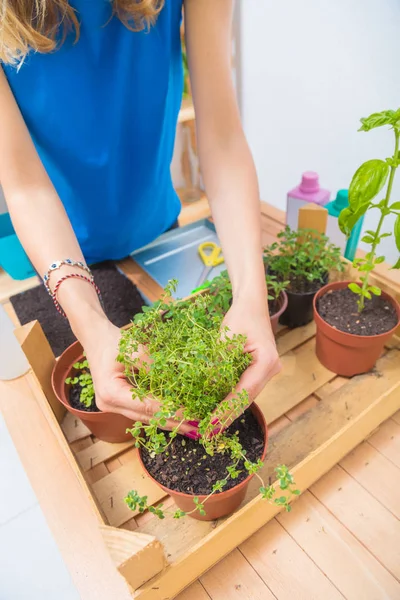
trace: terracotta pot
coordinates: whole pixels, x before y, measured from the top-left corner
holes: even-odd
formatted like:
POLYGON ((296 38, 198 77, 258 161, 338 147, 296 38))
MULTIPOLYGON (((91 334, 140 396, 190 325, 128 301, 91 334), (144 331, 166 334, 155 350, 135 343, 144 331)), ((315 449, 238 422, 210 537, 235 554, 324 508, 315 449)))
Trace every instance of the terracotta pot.
POLYGON ((57 361, 53 370, 52 377, 52 384, 54 392, 58 399, 66 408, 71 413, 80 419, 88 428, 94 436, 101 440, 108 442, 123 442, 132 439, 131 434, 126 432, 126 429, 132 427, 132 420, 118 414, 103 412, 89 412, 73 408, 69 402, 69 393, 70 385, 65 384, 65 379, 74 371, 73 364, 83 359, 83 348, 79 342, 75 342, 65 350, 57 361))
MULTIPOLYGON (((318 289, 314 291, 305 293, 296 293, 286 289, 286 293, 288 298, 288 303, 286 311, 280 316, 280 323, 289 327, 290 328, 295 328, 303 326, 307 324, 313 320, 313 301, 318 289)), ((328 282, 328 276, 327 274, 325 281, 320 283, 321 288, 328 282)))
POLYGON ((361 336, 343 332, 329 325, 319 314, 317 310, 318 299, 331 290, 338 290, 348 287, 349 281, 331 283, 323 287, 315 296, 313 305, 314 317, 317 326, 316 341, 316 353, 319 360, 326 368, 339 375, 349 377, 367 372, 371 370, 382 353, 385 345, 394 333, 400 322, 400 306, 397 301, 388 294, 382 290, 382 297, 391 302, 397 311, 398 319, 397 325, 388 332, 373 336, 361 336))
POLYGON ((277 312, 270 317, 271 326, 273 334, 276 335, 278 329, 279 319, 284 312, 287 308, 288 302, 288 298, 286 292, 282 291, 280 295, 278 300, 279 308, 277 312))
MULTIPOLYGON (((246 492, 249 484, 254 475, 249 475, 246 479, 233 488, 224 492, 216 493, 208 499, 204 506, 206 512, 206 516, 201 516, 198 511, 190 515, 193 519, 204 521, 211 521, 229 515, 237 509, 245 498, 246 492)), ((151 479, 169 495, 173 498, 177 506, 183 511, 188 512, 194 509, 193 495, 175 491, 161 484, 149 473, 142 460, 141 453, 139 449, 139 459, 143 469, 150 479, 151 479)), ((265 437, 263 453, 260 460, 264 460, 267 451, 268 441, 268 430, 264 415, 259 407, 253 402, 251 409, 261 427, 265 437)), ((198 495, 200 502, 205 501, 206 495, 198 495)))

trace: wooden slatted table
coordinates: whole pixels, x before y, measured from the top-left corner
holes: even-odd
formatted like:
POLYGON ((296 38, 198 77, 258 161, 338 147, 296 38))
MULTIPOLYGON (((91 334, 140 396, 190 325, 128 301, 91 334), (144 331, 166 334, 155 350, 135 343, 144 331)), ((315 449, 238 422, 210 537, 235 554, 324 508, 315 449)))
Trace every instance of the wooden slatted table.
MULTIPOLYGON (((69 415, 53 414, 36 377, 31 373, 17 380, 0 384, 0 407, 37 496, 82 599, 130 598, 132 594, 112 562, 111 557, 134 587, 144 584, 133 597, 156 600, 176 597, 176 593, 274 516, 276 509, 259 501, 255 484, 251 488, 245 506, 231 518, 219 523, 203 523, 187 520, 176 522, 168 519, 160 523, 148 515, 134 516, 118 499, 126 493, 128 483, 141 477, 131 444, 109 445, 92 438, 82 424, 69 415), (57 418, 62 421, 62 436, 57 418), (99 521, 108 524, 99 528, 99 521), (164 569, 166 559, 171 565, 164 569), (153 574, 155 579, 147 582, 153 574)), ((282 331, 277 341, 284 366, 283 373, 270 383, 258 399, 273 430, 269 454, 264 475, 268 477, 276 464, 284 463, 293 466, 299 488, 305 490, 369 434, 373 429, 397 410, 400 404, 400 359, 397 347, 387 349, 374 374, 348 380, 335 376, 319 364, 314 355, 314 324, 292 331, 282 331)), ((124 271, 150 299, 156 299, 161 291, 131 260, 123 265, 124 271)), ((262 205, 263 243, 271 243, 282 226, 282 212, 262 205)), ((51 356, 45 350, 33 358, 35 372, 43 383, 51 356)), ((37 327, 26 326, 21 334, 25 344, 37 344, 41 334, 37 327)), ((400 285, 393 281, 387 269, 383 268, 379 275, 379 283, 395 290, 400 296, 400 285)), ((160 492, 144 480, 145 489, 155 502, 160 498, 160 492)))

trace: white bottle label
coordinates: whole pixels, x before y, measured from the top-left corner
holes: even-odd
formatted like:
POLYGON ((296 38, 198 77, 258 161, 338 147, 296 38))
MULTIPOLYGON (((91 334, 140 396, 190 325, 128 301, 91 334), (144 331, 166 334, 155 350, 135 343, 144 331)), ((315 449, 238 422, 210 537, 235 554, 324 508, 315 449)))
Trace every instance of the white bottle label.
POLYGON ((326 234, 332 243, 337 246, 341 249, 341 255, 344 256, 345 251, 347 243, 347 238, 341 231, 338 224, 338 218, 334 216, 328 215, 326 234))
POLYGON ((304 206, 310 204, 307 201, 292 197, 288 195, 287 201, 286 224, 289 225, 292 230, 298 230, 298 225, 299 209, 304 206))

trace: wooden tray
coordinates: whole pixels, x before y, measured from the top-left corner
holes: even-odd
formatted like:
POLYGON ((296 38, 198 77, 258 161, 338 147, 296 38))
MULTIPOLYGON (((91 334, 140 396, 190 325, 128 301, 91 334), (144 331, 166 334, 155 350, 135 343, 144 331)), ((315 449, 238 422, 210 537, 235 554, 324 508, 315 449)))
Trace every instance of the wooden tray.
MULTIPOLYGON (((175 520, 169 517, 161 521, 147 513, 140 515, 132 513, 122 500, 130 489, 136 489, 154 504, 163 499, 165 505, 173 504, 142 472, 132 443, 110 444, 96 440, 79 420, 64 411, 52 392, 50 378, 55 358, 38 323, 34 322, 19 328, 17 334, 39 385, 34 385, 36 397, 76 475, 91 501, 92 508, 98 519, 105 543, 117 568, 131 587, 133 598, 143 600, 171 600, 183 589, 277 514, 280 509, 259 498, 257 481, 253 480, 243 506, 229 518, 207 523, 189 519, 175 520)), ((291 331, 283 329, 279 332, 277 342, 283 365, 283 372, 269 384, 257 398, 271 429, 269 450, 263 471, 263 479, 273 478, 275 466, 285 464, 290 467, 300 491, 304 491, 330 469, 383 422, 400 408, 400 337, 394 336, 372 373, 348 379, 336 376, 321 365, 315 355, 315 324, 291 331)), ((374 276, 375 283, 400 300, 400 286, 383 274, 374 276)), ((345 278, 351 277, 353 269, 349 266, 345 278)))

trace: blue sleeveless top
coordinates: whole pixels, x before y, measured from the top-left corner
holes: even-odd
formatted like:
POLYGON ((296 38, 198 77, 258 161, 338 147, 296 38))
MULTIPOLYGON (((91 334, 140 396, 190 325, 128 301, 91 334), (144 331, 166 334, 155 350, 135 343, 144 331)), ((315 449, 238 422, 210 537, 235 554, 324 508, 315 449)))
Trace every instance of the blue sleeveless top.
POLYGON ((114 16, 110 22, 111 0, 76 0, 71 3, 76 9, 81 23, 80 39, 75 45, 71 34, 60 49, 50 54, 31 53, 18 71, 14 66, 2 66, 42 161, 65 207, 86 259, 90 263, 108 259, 119 259, 151 241, 171 226, 179 214, 180 204, 171 182, 170 167, 173 153, 176 124, 181 102, 183 82, 180 31, 182 0, 167 0, 155 24, 149 32, 131 32, 114 16))

